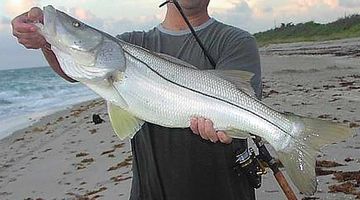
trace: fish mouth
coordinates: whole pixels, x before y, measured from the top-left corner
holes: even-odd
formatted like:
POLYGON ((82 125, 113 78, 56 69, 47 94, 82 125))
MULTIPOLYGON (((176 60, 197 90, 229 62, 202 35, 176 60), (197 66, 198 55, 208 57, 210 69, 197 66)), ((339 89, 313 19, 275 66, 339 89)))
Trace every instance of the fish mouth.
POLYGON ((43 30, 45 38, 49 43, 58 47, 71 49, 73 51, 88 53, 86 52, 92 52, 102 43, 104 39, 101 32, 89 26, 75 18, 61 11, 56 9, 53 6, 49 5, 43 8, 44 21, 43 30))
POLYGON ((52 13, 53 16, 56 16, 56 9, 51 5, 47 5, 49 6, 45 6, 43 9, 44 17, 48 19, 49 19, 49 15, 50 17, 52 13))
POLYGON ((47 40, 56 35, 56 27, 55 25, 57 13, 56 9, 53 6, 49 5, 43 8, 44 26, 43 30, 44 36, 47 40))
POLYGON ((58 11, 53 6, 49 5, 44 7, 43 8, 43 25, 41 29, 42 34, 47 42, 52 46, 52 49, 56 48, 63 51, 63 52, 67 52, 66 47, 62 44, 58 34, 57 31, 58 11))

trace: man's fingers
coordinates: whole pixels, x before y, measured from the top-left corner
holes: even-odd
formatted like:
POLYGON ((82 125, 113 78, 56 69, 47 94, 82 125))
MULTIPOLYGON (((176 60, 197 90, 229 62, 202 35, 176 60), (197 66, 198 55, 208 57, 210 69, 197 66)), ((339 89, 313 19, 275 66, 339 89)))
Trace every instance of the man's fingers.
POLYGON ((18 42, 26 47, 26 48, 31 49, 38 49, 44 47, 46 43, 45 39, 41 38, 28 39, 22 38, 18 38, 18 42))
POLYGON ((232 138, 226 135, 226 133, 222 131, 217 131, 214 129, 214 125, 212 121, 201 117, 199 118, 195 118, 191 119, 190 124, 190 129, 196 134, 200 135, 202 139, 209 140, 215 143, 219 141, 219 139, 222 143, 229 144, 232 142, 232 138))
POLYGON ((205 131, 205 119, 203 118, 198 118, 198 130, 200 135, 203 139, 207 140, 209 139, 205 131))
POLYGON ((24 33, 31 33, 36 32, 37 28, 34 24, 24 23, 20 22, 16 23, 16 21, 13 25, 13 32, 24 33))
POLYGON ((225 144, 230 144, 232 142, 232 138, 228 136, 225 132, 221 131, 217 131, 217 133, 216 133, 220 141, 225 144))
POLYGON ((43 20, 43 16, 42 12, 40 8, 34 7, 36 8, 32 8, 29 12, 26 12, 13 19, 11 22, 12 28, 13 26, 13 32, 15 36, 15 32, 26 33, 30 32, 34 32, 38 29, 37 28, 34 24, 36 22, 42 22, 43 20))
POLYGON ((26 23, 27 19, 27 12, 24 13, 16 17, 12 20, 11 21, 11 25, 13 26, 18 23, 26 23))
POLYGON ((41 22, 42 24, 43 20, 43 13, 41 9, 37 7, 33 7, 28 13, 27 15, 29 19, 30 20, 34 22, 41 22))
POLYGON ((193 132, 194 133, 198 135, 199 135, 198 126, 198 122, 197 118, 192 118, 190 124, 190 128, 193 132))
POLYGON ((39 38, 40 36, 39 34, 33 33, 25 33, 19 32, 15 32, 12 34, 18 38, 29 39, 29 40, 32 39, 39 38))
POLYGON ((36 25, 34 23, 43 21, 43 15, 41 9, 34 7, 36 8, 32 8, 29 12, 26 12, 13 19, 11 22, 12 28, 12 34, 16 37, 17 37, 19 43, 24 45, 26 48, 33 49, 37 49, 43 47, 46 43, 45 39, 40 35, 41 34, 36 33, 37 29, 36 25))
POLYGON ((16 32, 12 34, 19 39, 32 40, 35 42, 37 42, 41 41, 43 43, 45 40, 45 38, 41 35, 37 33, 24 33, 16 32))
POLYGON ((21 38, 17 40, 19 41, 18 42, 26 47, 26 48, 31 49, 36 49, 37 47, 33 45, 32 46, 32 41, 30 40, 25 39, 21 38))
POLYGON ((210 120, 206 119, 205 122, 205 128, 204 126, 205 133, 210 140, 211 141, 215 143, 219 140, 216 134, 216 132, 213 126, 213 122, 210 120))

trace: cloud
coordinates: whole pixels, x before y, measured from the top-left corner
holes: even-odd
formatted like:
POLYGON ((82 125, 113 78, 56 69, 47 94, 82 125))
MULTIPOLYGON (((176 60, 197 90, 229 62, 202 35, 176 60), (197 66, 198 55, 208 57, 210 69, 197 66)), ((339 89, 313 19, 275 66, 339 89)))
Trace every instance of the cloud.
POLYGON ((74 12, 76 17, 82 20, 88 20, 94 17, 94 15, 86 10, 81 8, 75 8, 74 12))
POLYGON ((269 6, 265 7, 261 9, 263 13, 272 13, 273 12, 273 8, 269 6))
POLYGON ((10 30, 10 19, 5 17, 1 17, 0 15, 0 32, 8 30, 10 30))
POLYGON ((104 30, 107 30, 110 34, 115 35, 120 34, 126 32, 137 30, 139 31, 144 30, 148 30, 155 26, 157 26, 160 22, 159 18, 155 15, 151 16, 142 16, 144 17, 139 16, 138 18, 134 19, 125 18, 119 19, 112 19, 105 21, 104 28, 104 30))
POLYGON ((11 18, 16 16, 29 10, 31 7, 38 6, 38 0, 5 0, 4 5, 5 14, 6 14, 11 17, 11 18))
MULTIPOLYGON (((0 60, 2 65, 8 59, 6 66, 15 66, 15 62, 23 62, 27 64, 33 59, 34 65, 40 65, 35 63, 41 63, 42 56, 25 49, 17 43, 15 38, 11 36, 10 19, 28 10, 34 6, 42 6, 51 4, 69 14, 94 27, 114 35, 133 30, 147 30, 159 24, 163 17, 166 10, 165 8, 160 9, 156 6, 162 2, 162 0, 151 1, 145 0, 124 0, 120 1, 116 0, 108 0, 105 2, 98 0, 80 0, 76 1, 70 0, 55 1, 45 0, 0 0, 0 31, 2 44, 0 47, 0 60), (8 52, 12 52, 11 55, 19 56, 10 58, 8 52), (5 31, 8 36, 4 37, 5 31)), ((275 24, 286 23, 292 22, 297 23, 313 20, 320 23, 329 22, 335 20, 339 17, 343 16, 345 12, 349 14, 359 13, 360 4, 360 0, 256 0, 211 0, 209 10, 212 16, 225 23, 245 29, 252 33, 263 31, 273 28, 275 24)))
POLYGON ((358 7, 359 9, 360 5, 360 1, 358 0, 339 0, 339 5, 346 8, 351 8, 358 7))
POLYGON ((245 1, 243 1, 241 2, 235 6, 235 7, 232 11, 236 12, 240 12, 242 14, 251 14, 252 12, 251 8, 250 8, 248 3, 245 1))
POLYGON ((296 0, 295 5, 295 6, 299 6, 301 8, 305 9, 309 9, 315 6, 324 5, 334 8, 337 7, 338 3, 338 0, 296 0))
POLYGON ((291 0, 286 3, 275 8, 274 9, 274 14, 278 16, 284 15, 291 16, 301 16, 306 15, 310 13, 315 14, 321 14, 321 12, 325 11, 336 10, 338 7, 338 0, 291 0))
POLYGON ((61 8, 58 8, 64 11, 68 14, 76 18, 93 27, 106 32, 113 35, 122 34, 120 33, 136 30, 148 30, 153 27, 160 23, 162 17, 159 15, 140 15, 132 18, 115 16, 117 18, 112 17, 106 18, 99 17, 90 11, 82 8, 75 7, 65 10, 61 8))
POLYGON ((248 3, 246 1, 242 1, 236 4, 232 4, 234 5, 232 8, 220 11, 215 11, 214 10, 213 15, 218 17, 226 21, 243 21, 252 17, 253 13, 253 11, 250 7, 248 3))
MULTIPOLYGON (((39 50, 31 50, 25 49, 22 45, 18 44, 16 38, 11 35, 11 29, 10 22, 12 18, 28 10, 32 7, 36 5, 37 1, 33 0, 28 1, 21 1, 19 5, 13 1, 5 1, 2 8, 7 11, 0 13, 7 16, 0 16, 0 40, 2 43, 0 46, 0 69, 11 68, 43 66, 47 65, 39 50)), ((65 7, 57 6, 57 8, 64 11, 70 15, 75 17, 94 27, 114 35, 120 34, 126 31, 137 30, 146 30, 159 23, 159 16, 155 15, 145 16, 146 15, 126 18, 112 18, 114 17, 103 18, 88 10, 81 7, 65 7)))
POLYGON ((96 28, 103 30, 104 26, 105 19, 102 18, 97 16, 89 10, 78 7, 74 7, 66 9, 61 7, 56 8, 63 11, 73 17, 96 28))
POLYGON ((289 22, 297 23, 311 21, 315 21, 321 23, 326 23, 335 20, 344 15, 344 12, 349 13, 358 13, 359 9, 353 8, 359 4, 360 4, 360 0, 275 0, 271 1, 265 0, 225 0, 223 4, 227 5, 220 8, 210 7, 214 10, 211 13, 214 17, 229 24, 245 29, 252 33, 267 30, 282 23, 291 23, 289 22), (348 6, 345 11, 345 6, 348 6))
POLYGON ((273 9, 272 7, 261 4, 261 2, 256 2, 249 0, 243 0, 232 3, 233 6, 229 8, 221 10, 217 10, 212 13, 212 16, 221 21, 248 31, 252 33, 257 32, 260 30, 269 29, 272 24, 272 15, 273 9))

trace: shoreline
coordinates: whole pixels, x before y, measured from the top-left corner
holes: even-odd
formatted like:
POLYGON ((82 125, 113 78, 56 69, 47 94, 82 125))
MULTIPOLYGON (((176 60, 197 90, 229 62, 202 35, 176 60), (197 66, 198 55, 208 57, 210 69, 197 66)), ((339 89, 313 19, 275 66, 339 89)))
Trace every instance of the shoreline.
POLYGON ((4 120, 0 121, 4 125, 0 131, 0 140, 1 140, 9 136, 10 136, 16 132, 26 128, 32 126, 44 118, 51 115, 55 114, 59 112, 65 111, 82 104, 95 100, 99 100, 101 98, 100 97, 92 99, 88 99, 68 105, 60 105, 50 108, 35 112, 22 115, 13 116, 4 120))
MULTIPOLYGON (((128 199, 131 185, 131 153, 129 140, 120 141, 112 130, 103 100, 97 99, 77 104, 64 110, 42 117, 39 121, 0 140, 0 199, 8 200, 17 199, 81 199, 92 198, 104 200, 109 199, 128 199), (92 114, 99 114, 106 122, 94 126, 91 119, 92 114)), ((264 93, 264 103, 277 110, 282 111, 293 112, 300 115, 343 123, 358 129, 360 125, 360 57, 351 57, 324 55, 282 55, 262 53, 261 58, 263 71, 264 93)), ((329 170, 347 172, 358 171, 360 167, 360 134, 352 138, 324 147, 316 160, 336 161, 344 166, 321 167, 322 170, 329 170)), ((312 196, 321 199, 355 199, 356 195, 346 194, 342 192, 329 193, 331 186, 337 186, 345 183, 334 179, 334 172, 327 175, 318 176, 318 191, 312 196)), ((262 187, 256 190, 256 196, 258 200, 277 199, 286 199, 269 169, 268 174, 263 177, 262 187)), ((295 190, 299 199, 305 197, 295 190)), ((360 192, 358 188, 354 187, 352 192, 360 192)), ((285 50, 294 47, 284 45, 285 50)), ((352 185, 355 181, 349 181, 352 185)))

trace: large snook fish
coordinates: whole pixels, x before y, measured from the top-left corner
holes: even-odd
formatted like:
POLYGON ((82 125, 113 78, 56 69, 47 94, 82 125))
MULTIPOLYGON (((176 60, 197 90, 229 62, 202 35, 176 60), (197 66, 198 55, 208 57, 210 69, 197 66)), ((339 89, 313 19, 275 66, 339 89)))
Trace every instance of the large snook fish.
POLYGON ((345 139, 353 134, 353 129, 332 122, 300 117, 295 115, 279 113, 260 102, 254 96, 249 82, 251 75, 245 72, 237 71, 198 70, 191 65, 169 56, 154 53, 137 46, 124 42, 85 24, 48 5, 44 10, 44 25, 38 24, 40 32, 50 44, 65 74, 72 78, 81 82, 96 92, 108 102, 108 111, 113 128, 116 134, 122 139, 133 136, 141 127, 145 121, 167 127, 188 128, 192 117, 204 117, 212 120, 216 129, 226 131, 231 137, 238 138, 248 137, 250 133, 266 139, 274 148, 292 180, 302 193, 311 194, 315 192, 317 183, 315 175, 315 156, 319 149, 326 144, 345 139))

